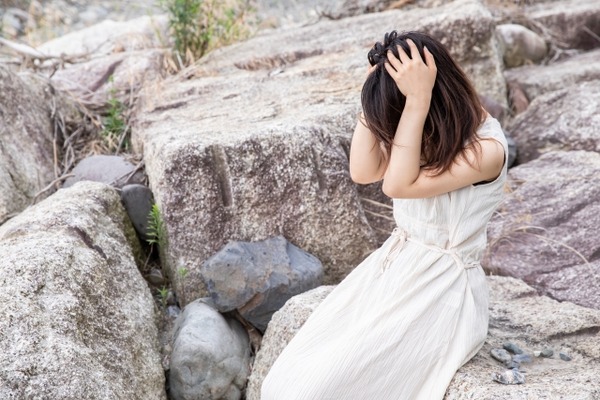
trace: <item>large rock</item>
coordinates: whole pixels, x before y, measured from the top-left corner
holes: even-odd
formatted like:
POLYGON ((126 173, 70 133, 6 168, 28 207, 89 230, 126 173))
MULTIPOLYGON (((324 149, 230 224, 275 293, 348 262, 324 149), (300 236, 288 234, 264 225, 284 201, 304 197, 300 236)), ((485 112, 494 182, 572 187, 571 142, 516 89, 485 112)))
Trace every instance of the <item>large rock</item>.
POLYGON ((584 53, 556 63, 543 66, 532 65, 506 70, 504 74, 509 85, 517 85, 524 93, 530 101, 543 94, 577 84, 582 82, 600 80, 600 49, 584 53))
POLYGON ((0 399, 46 398, 51 399, 115 399, 119 398, 165 400, 164 375, 159 355, 154 305, 151 294, 136 265, 133 254, 136 244, 135 234, 121 205, 118 193, 111 187, 86 181, 68 189, 63 189, 44 201, 30 208, 0 227, 0 399))
MULTIPOLYGON (((600 370, 600 334, 600 311, 588 309, 567 302, 561 303, 544 296, 537 295, 535 290, 518 280, 510 277, 487 277, 490 288, 490 327, 488 337, 483 347, 473 359, 460 368, 448 388, 445 400, 485 399, 490 400, 526 400, 542 398, 595 399, 600 393, 600 383, 595 379, 600 370), (518 387, 500 385, 492 380, 491 373, 505 371, 502 366, 490 356, 491 349, 501 347, 507 340, 516 343, 529 354, 548 346, 571 355, 574 359, 569 362, 563 361, 556 356, 552 358, 536 358, 531 364, 525 364, 522 370, 526 370, 526 383, 518 387)), ((275 314, 263 338, 261 349, 257 354, 247 389, 247 400, 260 400, 260 387, 269 369, 283 349, 318 305, 333 290, 332 286, 315 289, 290 299, 282 309, 275 314)))
POLYGON ((72 32, 44 43, 38 47, 39 51, 48 56, 60 57, 62 56, 73 57, 106 55, 126 51, 132 51, 152 48, 167 47, 168 29, 168 18, 165 14, 156 16, 144 16, 128 21, 118 22, 111 20, 106 20, 100 23, 78 31, 72 32))
POLYGON ((518 152, 517 163, 523 163, 532 160, 547 152, 557 150, 586 150, 600 152, 600 80, 585 82, 542 95, 536 98, 523 113, 519 114, 507 129, 517 143, 518 152))
POLYGON ((209 302, 199 299, 186 306, 183 312, 178 318, 174 327, 174 338, 169 375, 170 397, 174 400, 190 400, 194 399, 211 400, 239 400, 242 396, 243 389, 250 371, 250 348, 247 333, 237 320, 223 317, 209 302))
POLYGON ((490 288, 490 325, 488 337, 483 347, 472 360, 459 369, 448 388, 445 400, 456 400, 479 399, 486 400, 524 400, 557 398, 562 399, 581 399, 592 400, 600 398, 600 384, 596 377, 600 372, 600 312, 575 305, 568 302, 558 302, 547 297, 537 295, 536 291, 519 280, 508 277, 487 277, 490 288), (550 358, 533 357, 533 362, 522 365, 526 380, 524 384, 517 387, 502 385, 491 381, 491 373, 506 370, 490 354, 491 348, 502 348, 503 344, 510 341, 518 345, 528 354, 534 356, 534 352, 549 347, 553 349, 555 354, 550 358), (560 351, 572 356, 572 361, 564 361, 557 355, 560 351))
POLYGON ((547 54, 547 47, 544 39, 534 32, 521 25, 515 24, 503 24, 497 26, 496 30, 503 53, 503 59, 506 67, 510 68, 519 66, 529 62, 540 62, 547 54))
POLYGON ((600 47, 600 43, 597 38, 600 36, 600 5, 597 0, 564 0, 562 1, 554 1, 542 2, 527 7, 522 11, 527 17, 535 22, 544 26, 560 44, 570 48, 590 49, 600 47))
POLYGON ((256 241, 280 234, 318 258, 324 263, 326 284, 339 281, 375 247, 375 236, 364 215, 356 189, 348 174, 348 149, 359 108, 360 92, 367 65, 366 55, 375 40, 382 40, 385 29, 418 29, 427 31, 441 40, 472 75, 479 89, 505 105, 505 86, 494 34, 494 22, 489 12, 477 1, 459 1, 436 9, 388 12, 361 16, 272 32, 209 54, 195 70, 187 71, 185 76, 197 79, 166 81, 161 87, 150 88, 141 112, 137 116, 132 133, 137 149, 143 152, 147 173, 165 222, 167 246, 163 250, 163 263, 179 294, 185 292, 185 302, 208 295, 199 273, 200 264, 230 240, 256 241), (189 271, 184 280, 177 273, 182 267, 189 271))
POLYGON ((291 297, 321 285, 323 273, 321 262, 315 257, 290 243, 282 235, 259 242, 231 242, 203 264, 201 272, 214 303, 219 311, 224 312, 238 309, 242 316, 261 331, 265 330, 272 315, 291 297))
POLYGON ((562 301, 569 301, 588 307, 600 309, 600 243, 597 238, 600 219, 600 153, 580 151, 548 153, 533 161, 511 169, 509 194, 499 208, 499 212, 491 220, 488 231, 490 246, 484 265, 487 270, 495 274, 509 275, 520 278, 542 293, 562 301))
POLYGON ((0 92, 2 96, 0 102, 0 224, 32 203, 36 195, 57 177, 54 161, 54 147, 60 156, 65 133, 60 129, 56 129, 61 121, 67 124, 66 129, 78 123, 80 117, 75 105, 62 95, 58 93, 49 82, 41 77, 31 74, 16 74, 0 64, 0 92))
POLYGON ((120 52, 100 57, 96 57, 89 61, 70 65, 53 72, 51 79, 57 88, 70 93, 80 101, 90 106, 103 106, 110 100, 116 98, 125 103, 129 103, 130 98, 135 95, 144 84, 156 79, 160 79, 164 74, 164 60, 165 50, 157 49, 120 52))
POLYGON ((141 184, 144 180, 144 174, 136 168, 136 166, 123 157, 111 155, 94 155, 85 158, 78 163, 70 172, 73 176, 66 179, 62 187, 66 188, 72 186, 78 182, 83 181, 91 181, 104 183, 121 189, 124 185, 131 184, 141 184))

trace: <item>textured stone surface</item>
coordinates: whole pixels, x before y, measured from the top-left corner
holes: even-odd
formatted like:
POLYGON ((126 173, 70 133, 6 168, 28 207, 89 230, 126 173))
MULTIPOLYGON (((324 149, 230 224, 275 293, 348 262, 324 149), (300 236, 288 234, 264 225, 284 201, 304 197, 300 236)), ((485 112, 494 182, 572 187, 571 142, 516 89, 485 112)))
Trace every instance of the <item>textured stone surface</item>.
POLYGON ((552 33, 554 37, 568 48, 573 48, 590 49, 600 47, 600 43, 597 38, 600 34, 600 3, 596 0, 565 0, 563 1, 550 1, 532 5, 524 10, 524 14, 529 18, 536 22, 541 24, 552 33))
POLYGON ((115 399, 119 398, 165 400, 164 375, 160 362, 153 300, 146 283, 138 271, 132 252, 136 243, 135 235, 115 190, 102 184, 85 182, 68 189, 62 189, 47 199, 23 212, 0 227, 0 366, 0 399, 115 399))
POLYGON ((104 183, 119 188, 123 187, 126 184, 136 184, 143 182, 144 176, 141 171, 136 171, 135 165, 120 156, 102 155, 94 155, 81 160, 70 172, 73 176, 65 180, 63 187, 66 188, 71 186, 80 181, 91 181, 104 183))
MULTIPOLYGON (((56 178, 54 167, 55 120, 61 116, 67 124, 76 124, 80 119, 74 105, 56 92, 49 82, 38 76, 30 74, 16 74, 0 64, 0 215, 0 224, 32 203, 36 194, 56 178)), ((62 131, 55 134, 59 153, 64 139, 62 131)))
POLYGON ((65 35, 49 41, 39 46, 38 50, 45 54, 58 57, 62 55, 71 56, 82 56, 90 53, 97 56, 126 51, 131 51, 151 48, 164 47, 169 43, 164 43, 168 29, 168 19, 166 15, 144 16, 128 21, 118 22, 111 20, 106 20, 100 23, 78 31, 71 32, 65 35))
POLYGON ((551 64, 542 66, 534 65, 506 70, 504 74, 508 84, 518 85, 524 92, 527 97, 530 101, 543 94, 587 81, 600 80, 600 49, 598 49, 574 56, 568 59, 551 64))
POLYGON ((375 40, 383 40, 384 27, 425 30, 439 38, 472 75, 479 89, 500 102, 505 102, 505 86, 490 13, 477 1, 460 1, 435 9, 419 9, 371 14, 335 21, 322 21, 314 25, 265 33, 242 43, 217 50, 206 57, 195 70, 187 71, 188 81, 167 81, 161 86, 149 88, 132 131, 137 150, 143 151, 151 187, 164 217, 168 242, 163 252, 163 263, 178 292, 186 292, 184 303, 208 294, 200 279, 199 266, 229 240, 255 241, 280 234, 323 261, 326 284, 339 281, 375 247, 375 236, 364 215, 355 188, 349 177, 347 164, 349 140, 355 126, 367 62, 366 55, 375 40), (184 267, 190 272, 183 281, 175 272, 184 267))
POLYGON ((211 304, 199 299, 187 305, 176 321, 174 328, 174 339, 169 376, 169 393, 172 400, 209 399, 237 400, 241 398, 243 388, 250 370, 250 350, 248 337, 244 329, 238 321, 223 317, 211 304))
POLYGON ((149 219, 153 204, 154 204, 153 195, 151 191, 147 186, 139 184, 131 184, 123 186, 121 193, 121 199, 135 229, 142 239, 147 240, 150 238, 148 228, 149 230, 149 219))
POLYGON ((109 99, 116 98, 123 102, 128 102, 132 93, 137 93, 141 86, 154 79, 158 79, 164 75, 164 50, 151 49, 137 51, 121 52, 95 58, 89 61, 70 65, 53 73, 51 80, 56 87, 70 93, 79 100, 87 104, 104 105, 109 99))
POLYGON ((521 164, 536 158, 547 152, 557 150, 584 150, 600 152, 600 80, 585 82, 539 96, 530 104, 526 111, 518 115, 515 119, 507 128, 508 132, 516 140, 518 149, 517 162, 521 164))
MULTIPOLYGON (((544 296, 537 295, 536 291, 519 280, 508 277, 487 277, 490 288, 490 331, 485 344, 475 357, 458 370, 448 389, 444 399, 449 400, 483 399, 488 400, 523 400, 556 398, 593 400, 600 396, 600 382, 595 378, 600 371, 600 311, 585 308, 567 302, 561 303, 544 296), (572 361, 566 362, 556 357, 545 359, 535 359, 521 368, 526 377, 526 383, 517 387, 500 385, 492 380, 492 373, 506 370, 490 354, 490 349, 501 347, 505 341, 511 341, 529 353, 549 345, 575 355, 572 361)), ((248 385, 247 400, 259 400, 261 383, 279 354, 322 300, 331 292, 333 286, 323 286, 290 299, 282 309, 275 314, 263 338, 261 349, 257 354, 248 385)))
POLYGON ((510 170, 509 193, 488 227, 489 251, 483 263, 485 268, 495 274, 510 275, 522 279, 542 293, 562 301, 569 301, 588 307, 600 309, 600 244, 597 233, 600 220, 600 154, 595 152, 571 151, 547 153, 538 159, 510 170))
POLYGON ((260 400, 260 387, 269 370, 281 352, 324 298, 332 291, 335 286, 330 285, 328 286, 321 286, 291 298, 285 304, 279 311, 275 313, 263 337, 261 347, 257 353, 254 361, 251 374, 248 380, 246 395, 246 400, 260 400))
POLYGON ((521 25, 515 24, 504 24, 496 26, 496 32, 498 36, 500 45, 503 52, 503 58, 505 66, 509 68, 520 66, 528 62, 537 62, 543 59, 547 54, 547 47, 544 39, 534 32, 521 25))
POLYGON ((321 285, 323 270, 321 262, 315 257, 290 243, 282 235, 259 242, 231 242, 203 264, 201 273, 214 303, 219 311, 224 312, 238 309, 244 318, 260 330, 264 332, 273 313, 279 309, 291 297, 321 285))

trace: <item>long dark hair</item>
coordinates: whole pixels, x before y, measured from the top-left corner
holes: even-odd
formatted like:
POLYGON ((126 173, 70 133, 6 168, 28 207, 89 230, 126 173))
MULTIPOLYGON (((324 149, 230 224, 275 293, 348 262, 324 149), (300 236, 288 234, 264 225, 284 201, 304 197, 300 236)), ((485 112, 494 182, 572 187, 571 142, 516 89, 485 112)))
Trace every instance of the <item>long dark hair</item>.
POLYGON ((411 52, 406 40, 410 38, 416 45, 424 61, 423 46, 427 47, 434 57, 437 68, 436 80, 433 88, 430 109, 424 125, 422 148, 423 168, 433 171, 434 175, 438 175, 448 170, 457 156, 464 156, 468 146, 476 143, 477 131, 485 115, 479 98, 473 86, 463 71, 440 42, 428 35, 420 32, 404 32, 399 34, 394 31, 385 34, 383 43, 377 42, 369 52, 368 57, 370 64, 377 67, 368 76, 362 88, 361 99, 366 125, 379 141, 384 143, 389 153, 392 145, 395 132, 405 105, 406 99, 384 67, 389 49, 398 58, 397 44, 401 46, 407 54, 411 52))

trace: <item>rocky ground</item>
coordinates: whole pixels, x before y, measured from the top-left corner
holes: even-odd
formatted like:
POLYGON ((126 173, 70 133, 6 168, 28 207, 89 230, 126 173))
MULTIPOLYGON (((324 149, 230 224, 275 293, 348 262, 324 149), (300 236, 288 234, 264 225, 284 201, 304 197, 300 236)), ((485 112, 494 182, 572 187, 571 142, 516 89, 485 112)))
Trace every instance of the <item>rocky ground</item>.
POLYGON ((0 4, 0 19, 4 35, 11 38, 19 38, 34 46, 76 30, 82 29, 107 19, 118 21, 123 21, 146 15, 154 15, 161 10, 156 0, 125 1, 109 0, 90 1, 86 0, 2 0, 0 4))
POLYGON ((597 240, 600 163, 600 57, 600 10, 596 0, 501 0, 327 1, 261 1, 256 5, 262 29, 246 41, 214 51, 187 67, 166 47, 167 21, 153 1, 2 1, 0 11, 2 31, 0 83, 0 269, 10 272, 0 276, 0 349, 0 398, 23 398, 47 393, 60 400, 99 392, 98 398, 259 398, 260 383, 279 352, 332 286, 341 279, 386 237, 394 226, 389 204, 376 185, 357 188, 347 174, 349 141, 355 122, 367 51, 383 26, 404 26, 429 32, 444 42, 473 80, 486 105, 518 145, 505 200, 490 223, 488 251, 484 260, 492 297, 489 339, 476 357, 457 372, 445 399, 598 399, 600 299, 597 291, 600 247, 597 240), (124 129, 117 134, 105 133, 123 117, 124 129), (281 234, 286 240, 261 241, 281 234), (513 344, 527 353, 518 358, 513 344))

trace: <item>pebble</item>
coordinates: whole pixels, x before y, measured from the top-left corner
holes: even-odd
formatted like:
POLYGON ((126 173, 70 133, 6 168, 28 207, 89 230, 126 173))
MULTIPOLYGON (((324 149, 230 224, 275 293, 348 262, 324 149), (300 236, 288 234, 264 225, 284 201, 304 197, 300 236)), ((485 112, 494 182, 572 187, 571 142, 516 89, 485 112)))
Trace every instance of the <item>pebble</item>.
POLYGON ((523 350, 520 348, 515 344, 511 342, 507 342, 503 344, 503 348, 513 354, 519 355, 517 354, 523 354, 523 350))
POLYGON ((512 363, 512 358, 510 354, 504 349, 501 349, 495 348, 491 350, 491 356, 498 361, 499 361, 508 366, 512 363))
POLYGON ((540 353, 539 357, 549 358, 553 356, 554 352, 552 348, 544 348, 540 353))
POLYGON ((168 318, 174 319, 178 317, 181 313, 181 309, 178 306, 174 305, 175 306, 168 306, 166 310, 166 314, 168 318))
POLYGON ((532 362, 532 357, 528 354, 517 354, 512 357, 512 361, 518 363, 518 364, 523 363, 527 363, 532 362))
POLYGON ((571 357, 565 353, 561 352, 559 354, 560 358, 564 361, 571 361, 572 359, 572 357, 571 357))
POLYGON ((155 268, 152 268, 150 272, 150 273, 145 276, 146 280, 151 284, 155 286, 159 286, 164 284, 165 280, 162 273, 159 269, 155 268))
POLYGON ((521 384, 525 383, 525 376, 520 372, 514 368, 505 371, 501 373, 495 372, 492 373, 492 379, 497 382, 508 385, 513 384, 521 384))

